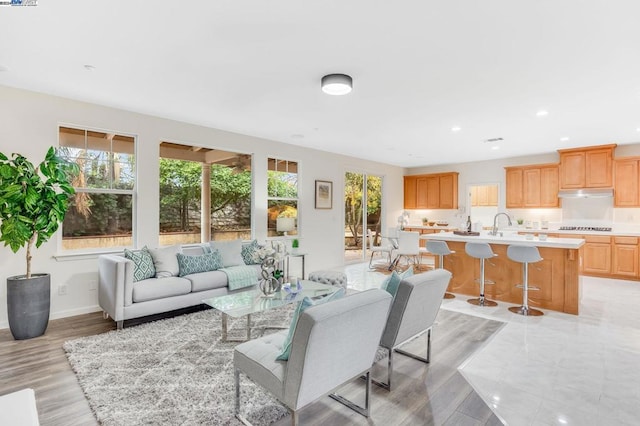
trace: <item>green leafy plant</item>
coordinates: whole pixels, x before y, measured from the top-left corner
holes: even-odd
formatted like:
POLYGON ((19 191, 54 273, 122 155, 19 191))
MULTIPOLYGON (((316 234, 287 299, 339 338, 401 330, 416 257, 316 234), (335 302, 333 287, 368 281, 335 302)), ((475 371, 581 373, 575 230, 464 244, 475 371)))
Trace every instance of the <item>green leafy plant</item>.
POLYGON ((517 218, 517 223, 518 225, 522 225, 524 223, 524 219, 520 219, 522 218, 518 219, 517 218))
POLYGON ((43 162, 36 167, 22 155, 13 153, 11 160, 0 151, 0 221, 0 240, 15 253, 21 248, 26 246, 26 279, 31 278, 32 246, 38 248, 54 234, 64 219, 69 203, 69 199, 75 192, 70 182, 71 177, 79 172, 78 166, 58 157, 53 147, 50 147, 43 162))
POLYGON ((298 239, 293 239, 292 242, 292 248, 299 248, 299 243, 298 239))

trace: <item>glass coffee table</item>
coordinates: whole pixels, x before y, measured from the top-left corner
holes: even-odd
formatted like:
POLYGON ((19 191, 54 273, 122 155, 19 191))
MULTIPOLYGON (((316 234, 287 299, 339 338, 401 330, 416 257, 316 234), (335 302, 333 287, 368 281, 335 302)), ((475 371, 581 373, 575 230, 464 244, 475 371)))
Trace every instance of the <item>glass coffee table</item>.
MULTIPOLYGON (((287 293, 284 289, 276 293, 271 297, 265 297, 261 291, 257 288, 202 300, 202 303, 214 308, 222 313, 222 342, 241 342, 250 340, 251 336, 251 315, 280 307, 303 300, 304 296, 312 298, 333 294, 341 288, 307 280, 300 280, 301 286, 301 290, 294 294, 287 293), (246 330, 246 339, 236 339, 228 338, 227 329, 229 316, 236 318, 247 317, 246 330)), ((263 328, 284 328, 275 326, 263 328)))

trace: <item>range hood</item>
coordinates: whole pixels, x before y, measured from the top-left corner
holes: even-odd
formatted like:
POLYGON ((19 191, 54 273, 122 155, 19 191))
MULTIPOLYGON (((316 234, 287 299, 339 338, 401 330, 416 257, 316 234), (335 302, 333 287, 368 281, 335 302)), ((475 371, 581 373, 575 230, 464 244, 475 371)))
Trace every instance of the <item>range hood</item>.
POLYGON ((611 188, 586 188, 584 189, 571 189, 561 190, 557 193, 559 198, 610 198, 614 196, 614 190, 611 188))

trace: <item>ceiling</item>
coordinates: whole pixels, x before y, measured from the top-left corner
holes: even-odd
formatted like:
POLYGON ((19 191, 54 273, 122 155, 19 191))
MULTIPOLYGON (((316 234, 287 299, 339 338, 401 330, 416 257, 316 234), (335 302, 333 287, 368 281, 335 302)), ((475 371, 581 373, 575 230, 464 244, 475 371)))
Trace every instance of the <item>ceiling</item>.
POLYGON ((472 161, 549 152, 562 148, 610 143, 626 144, 640 141, 640 3, 636 0, 553 0, 531 1, 496 0, 406 1, 359 0, 341 1, 259 0, 175 1, 40 0, 35 7, 0 7, 0 78, 0 85, 16 87, 387 163, 407 167, 472 161), (328 96, 320 90, 320 77, 333 72, 352 75, 355 89, 347 96, 328 96), (504 138, 498 142, 482 142, 494 138, 504 138), (535 115, 545 109, 548 116, 535 115))

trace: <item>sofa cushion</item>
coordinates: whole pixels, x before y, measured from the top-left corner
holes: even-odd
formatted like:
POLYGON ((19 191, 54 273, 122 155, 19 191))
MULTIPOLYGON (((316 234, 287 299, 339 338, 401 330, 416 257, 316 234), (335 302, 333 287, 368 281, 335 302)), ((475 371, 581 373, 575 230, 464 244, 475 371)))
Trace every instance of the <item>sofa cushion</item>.
POLYGON ((177 276, 179 272, 179 267, 176 254, 181 252, 180 246, 176 245, 162 248, 148 249, 152 257, 155 269, 155 276, 158 278, 173 276, 177 276))
POLYGON ((260 247, 258 244, 257 240, 254 239, 247 243, 243 243, 242 246, 241 253, 243 260, 246 265, 259 264, 261 263, 261 259, 258 255, 257 251, 260 247))
POLYGON ((220 253, 222 257, 223 263, 223 267, 237 266, 242 265, 246 265, 242 257, 242 240, 238 239, 237 240, 225 241, 211 241, 210 244, 213 251, 217 249, 220 253))
POLYGON ((217 270, 222 267, 222 259, 218 251, 214 250, 213 252, 195 256, 191 256, 180 253, 176 254, 179 267, 179 276, 183 277, 184 276, 197 273, 217 270))
POLYGON ((164 278, 152 278, 136 282, 133 287, 133 302, 135 303, 181 295, 191 293, 191 281, 178 277, 166 277, 164 278))
POLYGON ((155 276, 155 269, 152 257, 146 246, 139 250, 131 251, 133 250, 124 249, 124 257, 134 262, 134 269, 133 278, 134 282, 144 280, 155 276))
POLYGON ((191 291, 194 292, 213 289, 225 287, 227 286, 227 275, 221 271, 208 271, 184 276, 184 278, 189 280, 191 283, 191 291))

